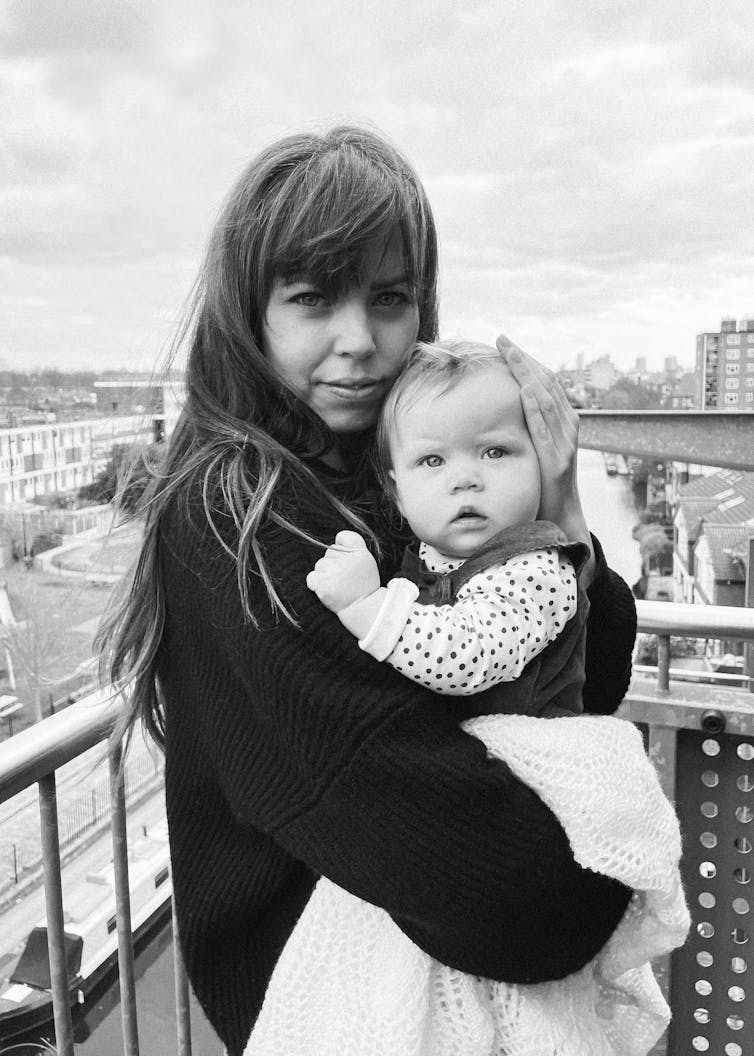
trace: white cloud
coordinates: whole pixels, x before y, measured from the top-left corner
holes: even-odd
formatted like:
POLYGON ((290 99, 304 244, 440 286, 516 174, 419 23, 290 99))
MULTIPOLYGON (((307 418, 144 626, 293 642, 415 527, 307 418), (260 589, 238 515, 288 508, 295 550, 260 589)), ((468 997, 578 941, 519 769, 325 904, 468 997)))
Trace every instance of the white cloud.
POLYGON ((627 367, 639 353, 656 363, 671 353, 690 363, 696 331, 717 325, 721 314, 753 312, 751 247, 754 242, 754 70, 748 53, 754 16, 749 0, 669 0, 661 6, 647 0, 571 3, 566 0, 482 0, 465 8, 448 0, 357 2, 314 0, 306 7, 288 0, 121 3, 116 0, 18 0, 0 5, 5 44, 0 59, 0 222, 3 232, 0 356, 7 366, 23 362, 115 366, 157 356, 188 288, 219 201, 242 166, 263 144, 288 131, 345 120, 371 123, 404 148, 426 180, 442 240, 443 325, 488 341, 501 326, 553 362, 567 361, 583 350, 609 348, 616 362, 627 367))

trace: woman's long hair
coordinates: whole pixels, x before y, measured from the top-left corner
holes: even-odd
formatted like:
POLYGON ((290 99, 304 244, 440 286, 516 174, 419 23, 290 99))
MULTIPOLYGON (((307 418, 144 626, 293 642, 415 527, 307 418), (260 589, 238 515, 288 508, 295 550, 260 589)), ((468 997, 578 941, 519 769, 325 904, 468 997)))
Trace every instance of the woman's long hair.
POLYGON ((295 623, 278 595, 256 535, 265 517, 306 539, 311 537, 275 504, 276 490, 286 476, 314 488, 358 530, 369 534, 365 524, 320 482, 307 463, 333 446, 334 438, 326 426, 281 380, 262 354, 262 326, 274 279, 306 274, 329 295, 338 296, 358 282, 368 251, 398 235, 402 245, 408 279, 419 308, 419 340, 434 340, 437 328, 437 244, 433 218, 423 187, 404 157, 371 130, 344 126, 323 135, 304 134, 288 137, 267 148, 248 167, 230 193, 216 223, 175 347, 188 345, 185 406, 144 501, 145 523, 142 548, 131 576, 125 579, 94 644, 101 654, 101 677, 117 690, 128 689, 129 707, 114 736, 129 739, 138 720, 163 748, 166 722, 158 684, 156 660, 165 622, 165 597, 160 575, 158 545, 161 520, 167 505, 192 482, 200 481, 207 524, 237 564, 237 580, 242 610, 250 623, 257 624, 249 603, 248 580, 252 565, 261 573, 272 608, 295 623), (231 550, 222 538, 215 519, 217 506, 236 523, 238 546, 231 550))

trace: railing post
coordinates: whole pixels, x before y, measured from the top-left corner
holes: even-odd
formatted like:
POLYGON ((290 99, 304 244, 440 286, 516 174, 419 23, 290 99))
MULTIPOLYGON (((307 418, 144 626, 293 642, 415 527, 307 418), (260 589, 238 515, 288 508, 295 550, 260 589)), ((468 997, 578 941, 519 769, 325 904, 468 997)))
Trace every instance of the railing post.
MULTIPOLYGON (((745 597, 745 605, 749 608, 754 608, 754 532, 750 532, 748 540, 746 568, 745 597)), ((754 642, 746 641, 744 648, 744 674, 749 677, 748 687, 750 692, 754 693, 754 642)))
POLYGON ((136 997, 128 867, 128 854, 125 797, 121 767, 122 750, 119 744, 113 748, 109 754, 113 857, 118 941, 118 955, 122 1026, 124 1046, 124 1056, 139 1056, 136 997))
POLYGON ((74 1056, 72 1025, 66 956, 60 854, 57 811, 55 773, 41 777, 38 783, 40 814, 49 962, 57 1054, 61 1056, 74 1056))
POLYGON ((670 689, 670 678, 669 674, 670 666, 670 637, 667 635, 658 635, 658 690, 662 693, 669 693, 670 689))
POLYGON ((176 911, 174 898, 171 899, 173 942, 173 955, 178 1056, 192 1056, 189 992, 188 978, 180 949, 176 911))

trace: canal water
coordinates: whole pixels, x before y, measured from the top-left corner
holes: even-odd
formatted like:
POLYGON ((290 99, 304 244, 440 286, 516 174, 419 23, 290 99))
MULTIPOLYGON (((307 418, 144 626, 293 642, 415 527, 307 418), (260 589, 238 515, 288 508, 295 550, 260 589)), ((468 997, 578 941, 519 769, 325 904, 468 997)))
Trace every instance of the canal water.
MULTIPOLYGON (((643 502, 625 476, 607 477, 601 453, 583 450, 579 457, 579 485, 587 523, 601 542, 609 564, 631 585, 640 577, 639 547, 630 534, 643 502)), ((171 929, 168 925, 136 960, 140 1043, 142 1056, 165 1056, 176 1051, 171 929)), ((106 992, 77 1027, 76 1056, 120 1056, 122 1049, 117 983, 106 992)), ((193 1052, 203 1056, 221 1056, 222 1048, 195 1002, 192 1007, 193 1052)))
POLYGON ((594 535, 599 539, 609 565, 631 585, 637 581, 641 572, 641 562, 638 544, 632 537, 632 529, 638 521, 640 512, 646 501, 644 488, 634 488, 628 477, 619 475, 607 477, 601 452, 583 450, 579 453, 578 472, 579 488, 586 521, 594 535))
MULTIPOLYGON (((135 959, 139 1040, 140 1056, 169 1056, 177 1051, 172 943, 172 927, 169 922, 135 959)), ((122 1056, 123 1049, 118 980, 101 993, 84 1018, 76 1022, 74 1033, 76 1056, 122 1056)), ((192 1049, 195 1056, 222 1056, 223 1048, 192 994, 191 1005, 192 1049)))

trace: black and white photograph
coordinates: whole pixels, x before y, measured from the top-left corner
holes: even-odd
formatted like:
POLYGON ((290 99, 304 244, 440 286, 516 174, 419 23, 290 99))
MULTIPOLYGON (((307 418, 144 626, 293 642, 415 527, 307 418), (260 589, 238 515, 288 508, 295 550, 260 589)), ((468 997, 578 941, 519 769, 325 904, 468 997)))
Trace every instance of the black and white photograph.
POLYGON ((749 0, 473 0, 469 3, 324 0, 0 0, 0 1056, 752 1056, 754 1004, 754 11, 749 0))

